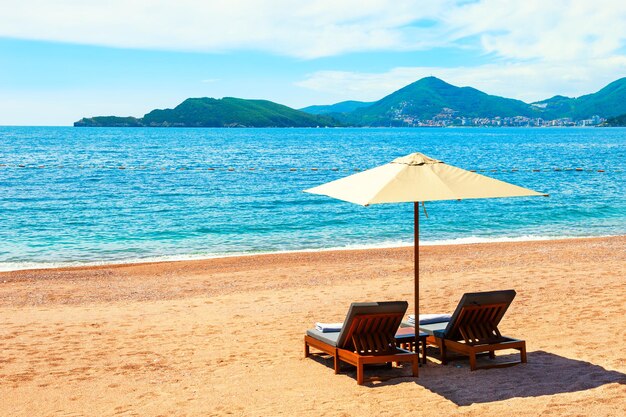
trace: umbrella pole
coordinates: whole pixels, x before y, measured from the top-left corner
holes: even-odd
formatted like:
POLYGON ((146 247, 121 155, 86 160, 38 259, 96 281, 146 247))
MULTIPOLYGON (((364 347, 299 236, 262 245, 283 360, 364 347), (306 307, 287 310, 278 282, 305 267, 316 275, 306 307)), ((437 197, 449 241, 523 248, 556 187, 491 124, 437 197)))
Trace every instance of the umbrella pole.
POLYGON ((419 358, 419 284, 419 202, 414 202, 414 283, 415 289, 414 287, 415 329, 415 351, 419 358))

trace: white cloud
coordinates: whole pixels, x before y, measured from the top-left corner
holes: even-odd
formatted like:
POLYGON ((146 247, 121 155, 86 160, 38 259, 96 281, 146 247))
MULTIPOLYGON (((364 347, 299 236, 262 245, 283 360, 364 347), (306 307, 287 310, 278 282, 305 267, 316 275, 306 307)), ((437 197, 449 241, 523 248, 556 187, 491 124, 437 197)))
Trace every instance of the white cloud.
POLYGON ((436 42, 430 31, 411 26, 416 20, 436 18, 451 4, 451 0, 435 2, 427 0, 344 0, 338 1, 322 0, 310 1, 272 0, 225 1, 221 0, 179 0, 175 1, 133 0, 86 1, 82 0, 19 0, 4 1, 0 19, 0 36, 119 47, 219 52, 237 49, 266 51, 304 58, 311 58, 340 54, 345 52, 387 49, 397 50, 418 48, 436 42))
POLYGON ((366 101, 374 101, 421 78, 432 75, 457 86, 470 86, 490 94, 519 99, 528 102, 538 101, 558 94, 575 97, 597 91, 616 78, 616 74, 626 74, 626 57, 613 57, 608 59, 598 60, 587 66, 573 66, 568 63, 540 63, 492 64, 473 67, 440 68, 434 67, 399 67, 383 73, 365 73, 341 71, 320 71, 312 74, 295 85, 311 90, 325 93, 329 98, 329 103, 352 99, 366 101))
POLYGON ((504 58, 521 59, 564 60, 605 57, 622 48, 626 37, 626 9, 620 0, 571 1, 567 0, 482 0, 470 3, 451 0, 301 0, 238 0, 234 1, 212 0, 2 0, 0 14, 0 36, 119 47, 217 52, 235 50, 258 50, 304 58, 313 58, 358 51, 425 49, 471 39, 477 39, 475 47, 504 58), (419 25, 427 20, 430 25, 419 25))
POLYGON ((471 36, 479 36, 485 52, 492 53, 504 58, 525 59, 540 59, 546 61, 564 61, 603 58, 617 51, 623 46, 626 39, 626 9, 621 0, 574 1, 566 0, 529 0, 510 2, 503 2, 499 0, 484 0, 453 9, 446 18, 447 24, 453 31, 450 39, 461 39, 471 36))

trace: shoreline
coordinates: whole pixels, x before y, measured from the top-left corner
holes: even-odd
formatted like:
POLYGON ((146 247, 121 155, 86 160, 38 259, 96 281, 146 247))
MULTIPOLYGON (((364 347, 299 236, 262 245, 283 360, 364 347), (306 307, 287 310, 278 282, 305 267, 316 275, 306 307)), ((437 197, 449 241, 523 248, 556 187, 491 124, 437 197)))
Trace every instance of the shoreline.
MULTIPOLYGON (((235 273, 252 273, 258 269, 271 274, 276 267, 280 271, 291 267, 295 264, 303 268, 313 268, 323 263, 325 270, 338 267, 347 262, 365 263, 372 267, 381 263, 402 262, 409 275, 413 277, 414 253, 413 245, 378 248, 331 249, 316 251, 298 251, 230 256, 184 260, 153 261, 130 263, 113 263, 4 271, 0 271, 0 285, 13 283, 28 282, 35 284, 44 282, 67 281, 73 285, 78 281, 91 281, 98 284, 105 276, 114 279, 127 279, 126 289, 131 289, 133 282, 150 282, 156 277, 167 277, 173 286, 176 282, 177 275, 184 276, 222 274, 225 270, 235 273)), ((467 243, 448 245, 420 245, 420 273, 430 270, 442 273, 451 268, 438 268, 430 263, 443 256, 453 257, 459 262, 470 262, 483 264, 485 259, 497 254, 542 251, 557 251, 572 247, 603 245, 612 246, 619 242, 626 244, 626 235, 615 236, 498 242, 467 243)), ((233 290, 237 285, 224 285, 233 290)))
MULTIPOLYGON (((149 257, 136 259, 86 262, 53 262, 49 264, 43 264, 24 262, 23 266, 7 267, 3 265, 15 263, 0 263, 0 279, 4 273, 23 271, 37 271, 116 267, 139 265, 148 265, 164 263, 204 261, 219 259, 244 258, 290 254, 310 254, 330 252, 357 251, 369 251, 406 248, 413 248, 413 243, 402 244, 387 245, 353 245, 342 247, 335 247, 315 249, 301 249, 248 253, 241 253, 206 255, 181 255, 149 257)), ((580 237, 574 236, 551 237, 547 236, 525 236, 514 238, 507 237, 493 238, 476 237, 420 242, 420 248, 491 244, 510 243, 520 243, 554 241, 562 241, 592 239, 615 238, 626 236, 626 235, 615 235, 589 236, 580 237)))

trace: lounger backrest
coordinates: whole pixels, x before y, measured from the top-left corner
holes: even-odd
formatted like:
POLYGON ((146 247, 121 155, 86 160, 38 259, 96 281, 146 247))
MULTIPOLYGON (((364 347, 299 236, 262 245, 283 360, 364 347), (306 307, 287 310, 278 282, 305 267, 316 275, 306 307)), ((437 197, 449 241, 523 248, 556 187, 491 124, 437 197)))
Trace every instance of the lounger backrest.
POLYGON ((381 315, 395 316, 391 327, 396 327, 391 331, 395 334, 408 307, 407 301, 395 301, 393 302, 370 302, 352 303, 350 307, 337 340, 337 347, 342 348, 347 348, 352 342, 350 333, 354 331, 353 326, 354 322, 357 317, 362 318, 363 316, 372 315, 372 316, 381 315))
POLYGON ((489 320, 492 325, 497 327, 516 294, 515 290, 503 290, 497 291, 473 293, 467 293, 463 295, 452 316, 444 332, 444 338, 453 340, 457 340, 462 337, 459 331, 459 325, 467 323, 461 323, 460 320, 467 321, 468 316, 462 312, 467 307, 473 308, 483 306, 490 308, 491 314, 482 314, 478 313, 471 316, 477 322, 484 320, 489 320), (487 306, 496 306, 492 308, 487 306))

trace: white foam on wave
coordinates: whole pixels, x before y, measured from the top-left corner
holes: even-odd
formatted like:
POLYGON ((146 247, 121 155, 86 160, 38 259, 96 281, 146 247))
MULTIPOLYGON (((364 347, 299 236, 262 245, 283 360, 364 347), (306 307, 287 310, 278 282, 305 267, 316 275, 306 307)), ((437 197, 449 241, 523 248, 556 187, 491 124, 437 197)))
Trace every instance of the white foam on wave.
MULTIPOLYGON (((168 255, 129 259, 112 259, 104 261, 81 261, 36 263, 38 262, 22 262, 0 263, 0 272, 16 271, 22 270, 64 268, 71 267, 84 267, 126 264, 185 261, 255 256, 262 255, 321 252, 351 250, 378 249, 386 249, 400 247, 412 247, 414 242, 391 240, 377 243, 359 244, 351 244, 342 246, 321 248, 307 248, 292 250, 260 251, 256 252, 237 252, 179 255, 168 255)), ((516 237, 491 237, 473 236, 460 238, 425 241, 420 240, 420 246, 434 246, 514 242, 559 240, 567 239, 614 237, 615 235, 587 236, 546 236, 524 235, 516 237)))
POLYGON ((451 245, 474 244, 490 243, 513 242, 540 241, 583 238, 588 237, 610 237, 608 236, 545 236, 523 235, 525 236, 511 237, 489 237, 473 236, 460 238, 429 241, 420 241, 420 245, 425 246, 451 245))

